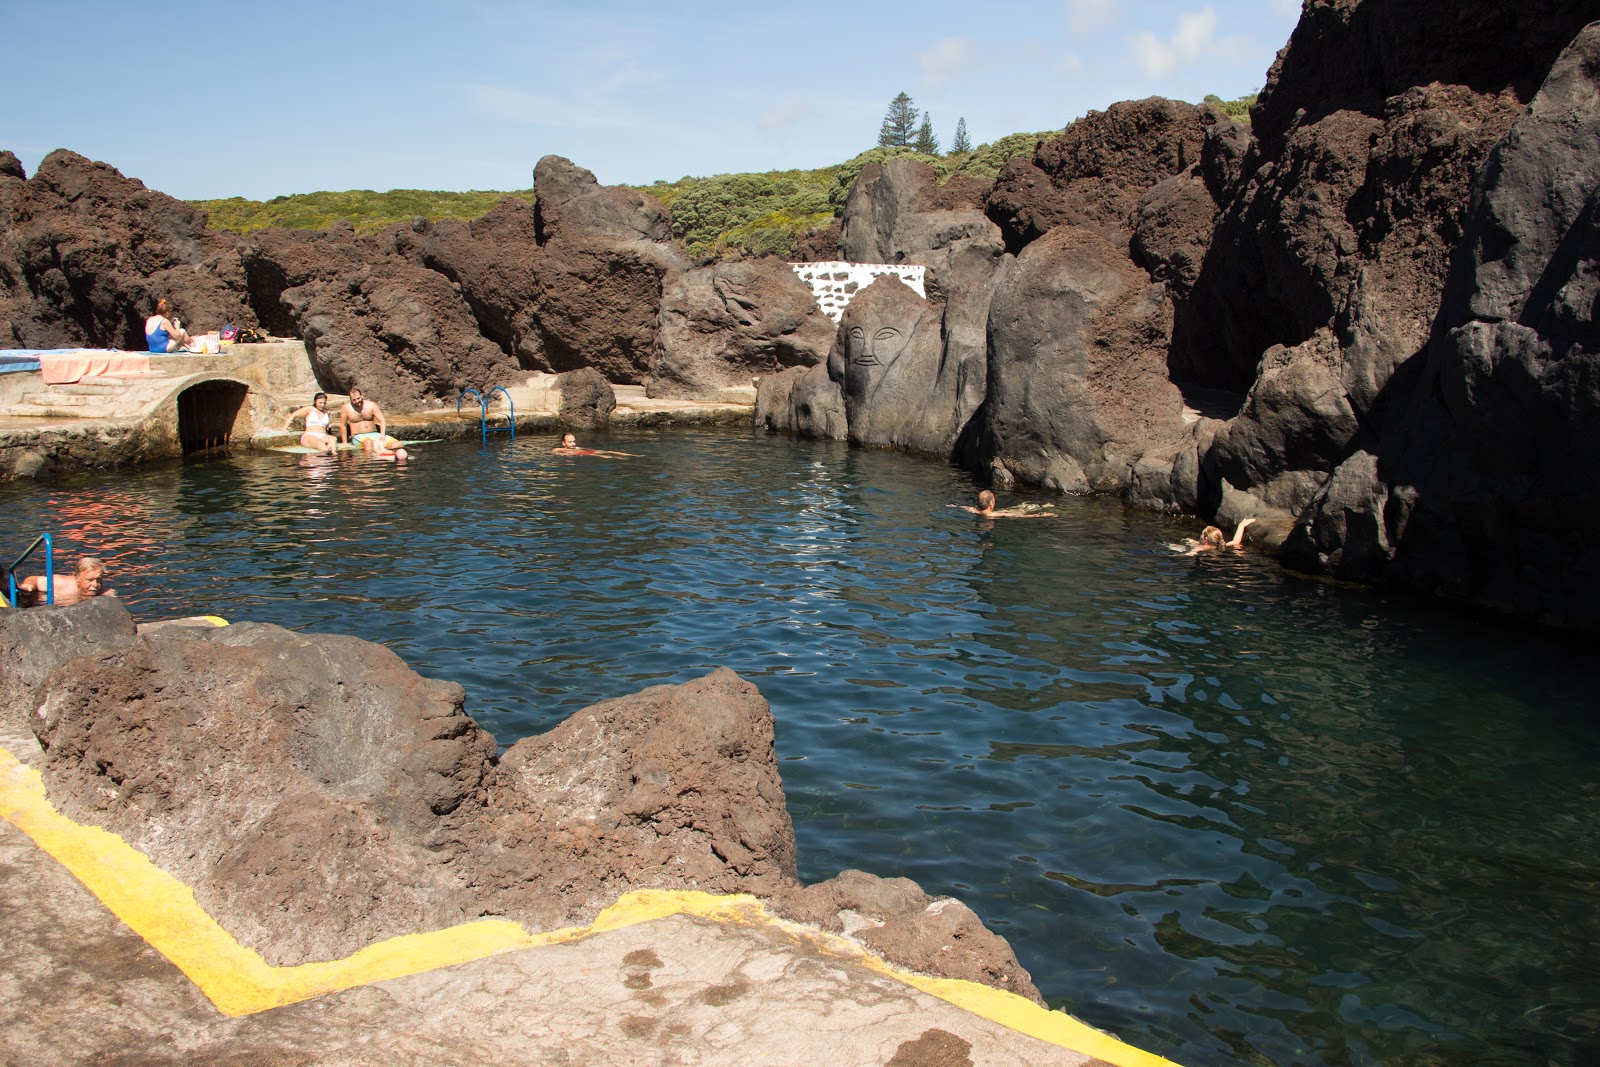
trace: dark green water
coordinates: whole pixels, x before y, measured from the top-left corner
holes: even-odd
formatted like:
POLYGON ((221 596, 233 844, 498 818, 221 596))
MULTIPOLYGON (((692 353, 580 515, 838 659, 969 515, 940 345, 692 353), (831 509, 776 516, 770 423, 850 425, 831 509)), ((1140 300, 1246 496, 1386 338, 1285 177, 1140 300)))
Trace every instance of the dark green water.
POLYGON ((1490 619, 1295 579, 1258 557, 1176 558, 1165 546, 1194 527, 1096 500, 1063 500, 1054 519, 987 522, 943 506, 974 493, 966 475, 905 455, 735 434, 677 432, 601 439, 635 459, 552 457, 549 439, 426 446, 406 469, 366 459, 252 455, 0 490, 6 555, 51 525, 68 566, 84 544, 109 559, 112 583, 140 619, 202 612, 381 640, 421 672, 462 682, 470 711, 507 744, 599 699, 729 666, 758 683, 777 714, 779 755, 807 881, 853 866, 962 897, 1011 942, 1052 1004, 1182 1064, 1595 1064, 1600 1036, 1600 743, 1589 642, 1522 631, 1490 619))

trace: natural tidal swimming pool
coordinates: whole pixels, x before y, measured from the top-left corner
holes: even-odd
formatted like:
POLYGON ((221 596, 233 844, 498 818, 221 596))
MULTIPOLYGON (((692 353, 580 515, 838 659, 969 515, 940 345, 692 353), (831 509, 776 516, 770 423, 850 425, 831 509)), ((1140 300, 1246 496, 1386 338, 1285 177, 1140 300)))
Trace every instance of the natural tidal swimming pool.
POLYGON ((734 432, 672 431, 596 438, 634 458, 555 457, 549 437, 422 446, 411 465, 262 453, 1 488, 0 552, 15 553, 40 529, 55 532, 59 566, 92 548, 137 619, 205 613, 382 641, 421 673, 462 683, 469 711, 504 743, 547 729, 582 705, 728 666, 756 683, 774 708, 781 770, 807 882, 853 866, 962 898, 1011 943, 1051 1004, 1182 1064, 1594 1064, 1600 1032, 1600 734, 1590 642, 1521 629, 1493 619, 1295 578, 1260 557, 1179 558, 1165 546, 1196 527, 1101 500, 1061 499, 1052 519, 985 521, 944 506, 973 497, 969 476, 923 458, 734 432))

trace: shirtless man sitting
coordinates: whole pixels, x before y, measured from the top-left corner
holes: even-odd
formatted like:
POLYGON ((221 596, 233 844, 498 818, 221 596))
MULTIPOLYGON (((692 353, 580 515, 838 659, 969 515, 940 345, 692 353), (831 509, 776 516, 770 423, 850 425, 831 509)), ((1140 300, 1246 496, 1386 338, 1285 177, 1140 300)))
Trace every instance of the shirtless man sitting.
MULTIPOLYGON (((72 575, 53 575, 53 603, 58 606, 76 603, 86 598, 104 595, 115 596, 115 591, 103 587, 104 565, 99 559, 92 557, 81 557, 72 575)), ((44 576, 34 575, 22 580, 17 587, 19 604, 24 605, 49 603, 49 586, 44 576)))
POLYGON ((386 435, 386 419, 377 403, 365 397, 361 389, 353 385, 349 389, 348 400, 340 412, 340 442, 353 441, 358 444, 363 443, 363 435, 371 434, 386 435))

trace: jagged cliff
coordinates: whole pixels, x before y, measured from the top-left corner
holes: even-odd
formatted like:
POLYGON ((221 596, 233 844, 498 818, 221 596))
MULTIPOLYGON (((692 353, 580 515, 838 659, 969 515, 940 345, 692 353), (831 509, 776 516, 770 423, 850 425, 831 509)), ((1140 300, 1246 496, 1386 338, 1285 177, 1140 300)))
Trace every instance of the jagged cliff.
POLYGON ((1307 5, 1247 126, 1213 109, 1153 98, 1095 111, 1004 169, 989 188, 967 179, 940 187, 929 167, 902 158, 861 172, 827 253, 927 266, 926 298, 884 278, 856 297, 836 332, 779 260, 693 266, 668 243, 666 209, 643 194, 604 187, 569 161, 548 157, 536 170, 537 208, 509 200, 481 220, 395 227, 369 238, 348 231, 217 235, 191 209, 72 153, 53 153, 28 180, 12 155, 0 153, 0 335, 21 346, 138 344, 141 320, 157 295, 171 295, 192 321, 230 320, 304 337, 323 384, 339 390, 356 381, 394 406, 421 405, 526 369, 597 368, 613 381, 646 383, 657 396, 704 396, 763 375, 758 417, 770 426, 952 457, 1002 484, 1121 494, 1131 504, 1234 521, 1254 514, 1256 535, 1301 568, 1360 580, 1395 581, 1563 626, 1600 625, 1600 560, 1590 539, 1596 442, 1595 198, 1600 187, 1600 42, 1592 4, 1571 0, 1435 5, 1413 0, 1318 0, 1307 5))

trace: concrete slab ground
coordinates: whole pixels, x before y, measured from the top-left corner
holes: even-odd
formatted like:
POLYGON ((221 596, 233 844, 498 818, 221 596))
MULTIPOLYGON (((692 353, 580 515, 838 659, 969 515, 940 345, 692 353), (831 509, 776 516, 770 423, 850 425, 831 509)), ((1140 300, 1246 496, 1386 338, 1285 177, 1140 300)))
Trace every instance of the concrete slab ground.
POLYGON ((842 938, 767 917, 752 898, 683 894, 631 895, 584 929, 534 936, 501 921, 396 939, 336 962, 272 969, 215 927, 188 892, 112 835, 74 824, 53 812, 29 763, 39 752, 31 737, 0 735, 0 982, 0 1063, 47 1066, 93 1063, 116 1067, 197 1064, 653 1065, 658 1067, 766 1064, 949 1067, 1013 1064, 1172 1067, 1161 1059, 1009 994, 968 983, 904 974, 842 938))

